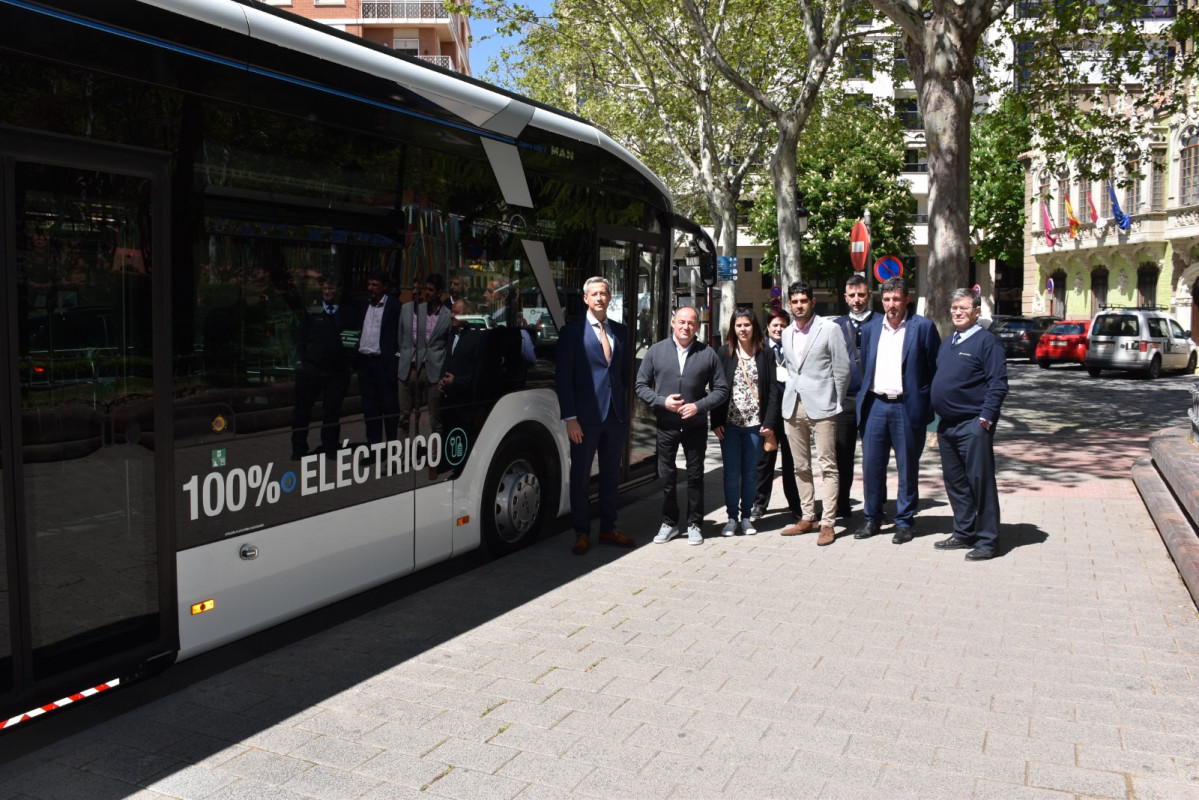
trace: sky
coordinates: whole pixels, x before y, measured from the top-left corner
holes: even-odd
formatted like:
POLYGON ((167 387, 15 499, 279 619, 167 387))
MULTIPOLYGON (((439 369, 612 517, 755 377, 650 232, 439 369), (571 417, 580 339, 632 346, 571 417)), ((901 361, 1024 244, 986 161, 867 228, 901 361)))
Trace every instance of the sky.
MULTIPOLYGON (((490 21, 476 18, 472 18, 470 22, 473 41, 470 52, 471 67, 475 77, 482 79, 492 58, 498 58, 499 53, 502 48, 516 43, 517 39, 491 38, 486 41, 479 41, 484 36, 488 36, 494 32, 496 26, 490 21)), ((524 4, 528 6, 541 15, 549 15, 552 0, 523 0, 524 4)))

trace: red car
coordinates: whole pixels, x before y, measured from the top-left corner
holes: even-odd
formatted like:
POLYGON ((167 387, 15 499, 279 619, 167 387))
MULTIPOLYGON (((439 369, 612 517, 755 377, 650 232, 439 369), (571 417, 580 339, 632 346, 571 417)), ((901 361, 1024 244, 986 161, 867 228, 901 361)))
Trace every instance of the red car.
POLYGON ((1088 337, 1091 321, 1086 319, 1057 322, 1044 333, 1036 346, 1035 359, 1041 368, 1048 369, 1052 363, 1072 363, 1083 364, 1087 353, 1088 337))

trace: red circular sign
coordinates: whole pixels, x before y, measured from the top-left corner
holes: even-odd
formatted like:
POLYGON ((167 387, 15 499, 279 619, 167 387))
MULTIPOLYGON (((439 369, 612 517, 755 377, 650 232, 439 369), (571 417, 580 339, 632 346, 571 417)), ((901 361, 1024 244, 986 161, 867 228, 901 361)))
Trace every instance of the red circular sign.
POLYGON ((855 271, 864 272, 870 244, 870 234, 864 223, 859 220, 853 226, 850 239, 850 251, 851 262, 855 271))

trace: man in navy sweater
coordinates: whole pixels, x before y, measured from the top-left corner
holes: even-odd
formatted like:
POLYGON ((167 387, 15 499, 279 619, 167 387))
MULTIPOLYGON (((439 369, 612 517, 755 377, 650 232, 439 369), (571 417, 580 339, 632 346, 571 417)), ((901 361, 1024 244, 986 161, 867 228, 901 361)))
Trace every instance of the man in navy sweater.
POLYGON ((1002 402, 1009 391, 1004 350, 996 337, 978 325, 981 298, 970 289, 956 289, 951 296, 951 313, 955 333, 943 342, 938 355, 937 370, 932 383, 932 403, 939 416, 938 437, 945 486, 954 515, 953 536, 933 544, 939 550, 967 549, 966 560, 975 561, 991 559, 997 554, 1000 517, 993 448, 994 426, 998 421, 1002 402))

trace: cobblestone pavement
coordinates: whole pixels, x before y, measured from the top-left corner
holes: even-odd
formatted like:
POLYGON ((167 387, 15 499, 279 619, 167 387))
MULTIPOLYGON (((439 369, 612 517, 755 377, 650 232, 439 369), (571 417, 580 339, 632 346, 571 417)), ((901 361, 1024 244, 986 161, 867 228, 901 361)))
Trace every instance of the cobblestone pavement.
POLYGON ((1090 380, 1079 370, 1041 370, 1013 364, 1013 396, 998 434, 1004 526, 1001 558, 977 564, 931 547, 950 527, 935 448, 927 448, 922 465, 922 509, 913 543, 895 547, 887 535, 817 548, 814 536, 781 539, 782 514, 766 518, 757 536, 719 537, 721 486, 716 460, 707 482, 708 523, 704 545, 648 543, 658 524, 659 491, 652 486, 624 498, 621 527, 643 545, 631 552, 599 546, 582 559, 569 554, 570 536, 555 535, 512 557, 472 570, 204 680, 0 767, 0 797, 177 798, 707 798, 1199 798, 1199 617, 1128 475, 1150 432, 1185 419, 1187 378, 1090 380))

